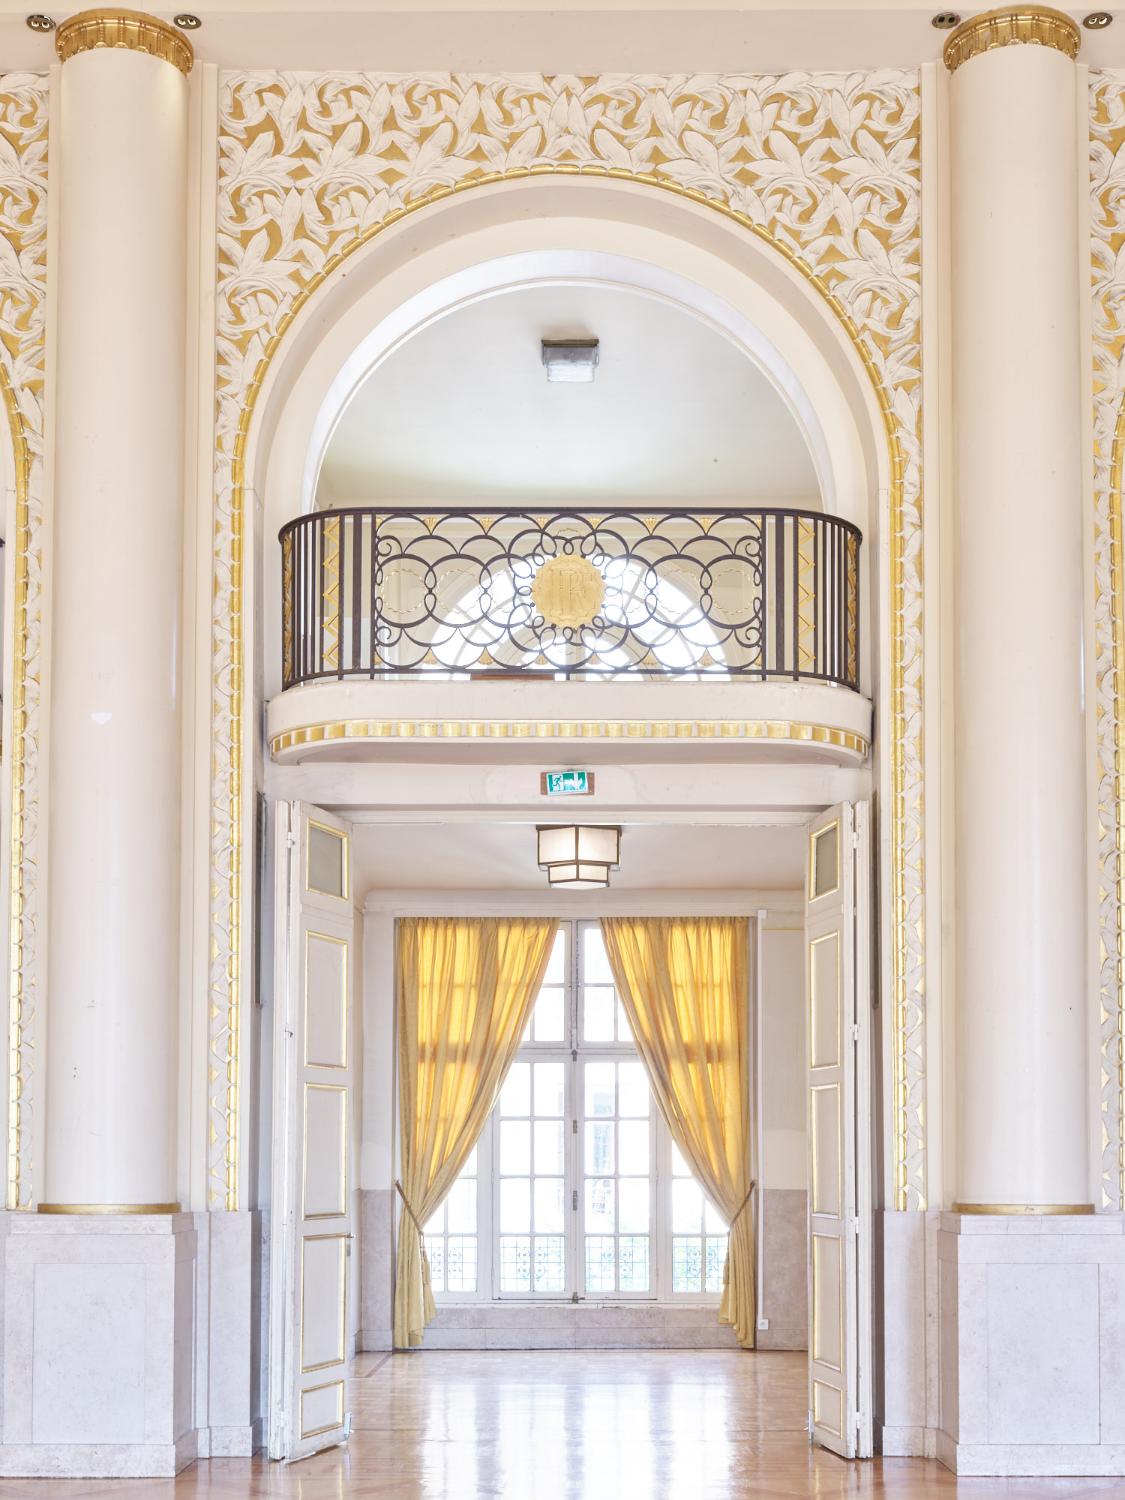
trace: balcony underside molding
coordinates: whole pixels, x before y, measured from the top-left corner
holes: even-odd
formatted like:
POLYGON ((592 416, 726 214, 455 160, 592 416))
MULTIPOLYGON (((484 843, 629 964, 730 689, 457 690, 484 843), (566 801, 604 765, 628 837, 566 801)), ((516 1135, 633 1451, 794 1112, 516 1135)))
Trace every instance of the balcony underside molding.
POLYGON ((687 743, 699 748, 742 745, 755 759, 781 760, 806 759, 845 765, 864 764, 870 749, 871 705, 864 697, 843 689, 819 686, 765 684, 385 683, 321 684, 286 691, 269 704, 267 731, 271 754, 277 763, 363 758, 365 746, 384 754, 389 743, 505 744, 525 742, 537 747, 621 744, 668 748, 670 757, 681 758, 687 743))

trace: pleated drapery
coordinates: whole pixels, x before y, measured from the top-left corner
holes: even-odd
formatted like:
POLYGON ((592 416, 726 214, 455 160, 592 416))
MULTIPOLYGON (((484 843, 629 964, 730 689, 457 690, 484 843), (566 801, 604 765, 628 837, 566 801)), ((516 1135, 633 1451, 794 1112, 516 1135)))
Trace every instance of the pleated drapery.
POLYGON ((752 1156, 748 1045, 749 1005, 748 977, 749 955, 748 922, 742 918, 603 918, 601 924, 615 983, 659 1109, 676 1144, 705 1191, 730 1224, 720 1321, 732 1326, 743 1348, 754 1348, 756 1328, 752 1156))
POLYGON ((548 964, 558 925, 557 919, 427 918, 399 921, 397 945, 398 1035, 401 1175, 396 1185, 401 1198, 394 1314, 395 1348, 418 1346, 435 1310, 421 1228, 444 1200, 481 1134, 525 1031, 548 964))

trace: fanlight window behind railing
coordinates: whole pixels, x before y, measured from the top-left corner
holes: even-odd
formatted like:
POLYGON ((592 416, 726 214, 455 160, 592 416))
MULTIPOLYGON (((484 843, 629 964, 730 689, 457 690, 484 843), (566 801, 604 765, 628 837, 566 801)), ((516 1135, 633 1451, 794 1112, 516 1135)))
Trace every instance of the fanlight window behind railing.
POLYGON ((809 678, 858 688, 860 535, 850 524, 816 513, 789 511, 486 511, 444 510, 427 514, 357 509, 304 516, 283 528, 283 686, 332 677, 527 675, 582 677, 809 678))

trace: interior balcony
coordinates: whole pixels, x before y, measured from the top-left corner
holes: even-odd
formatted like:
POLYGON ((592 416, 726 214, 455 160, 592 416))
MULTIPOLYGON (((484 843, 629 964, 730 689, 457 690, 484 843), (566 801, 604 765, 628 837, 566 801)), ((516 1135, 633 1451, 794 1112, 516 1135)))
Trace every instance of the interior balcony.
POLYGON ((702 759, 862 764, 869 753, 872 715, 861 677, 861 535, 846 521, 814 510, 609 508, 593 513, 571 510, 447 508, 419 512, 369 507, 312 512, 282 528, 282 689, 269 703, 266 733, 276 762, 441 758, 453 743, 493 760, 534 760, 579 748, 584 762, 667 757, 702 759))

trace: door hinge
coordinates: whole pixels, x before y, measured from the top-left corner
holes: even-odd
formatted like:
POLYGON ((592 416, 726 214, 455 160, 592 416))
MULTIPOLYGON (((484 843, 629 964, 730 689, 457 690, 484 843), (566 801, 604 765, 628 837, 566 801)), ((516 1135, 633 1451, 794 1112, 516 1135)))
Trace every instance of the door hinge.
POLYGON ((578 1123, 577 1119, 572 1119, 572 1134, 578 1134, 578 1123))
POLYGON ((849 1219, 849 1231, 858 1237, 860 1230, 860 1222, 858 1217, 849 1219))
POLYGON ((577 1212, 578 1204, 578 1193, 576 1189, 572 1191, 572 1210, 577 1212))
POLYGON ((853 1023, 850 1027, 851 1040, 854 1042, 858 1042, 860 1040, 861 1030, 859 1023, 853 1023))
POLYGON ((297 842, 296 837, 292 832, 287 832, 286 837, 286 847, 291 849, 295 847, 297 842))

